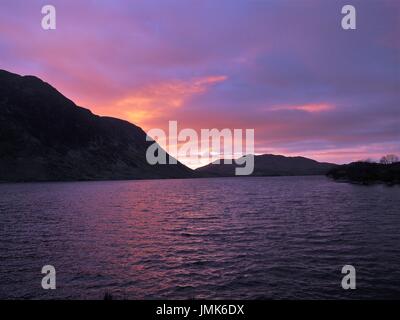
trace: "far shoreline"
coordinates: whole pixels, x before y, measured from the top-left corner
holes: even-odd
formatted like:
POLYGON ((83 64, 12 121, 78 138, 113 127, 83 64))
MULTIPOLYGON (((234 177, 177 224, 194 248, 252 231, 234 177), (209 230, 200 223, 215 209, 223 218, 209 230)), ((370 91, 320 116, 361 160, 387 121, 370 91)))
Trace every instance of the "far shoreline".
POLYGON ((312 175, 269 175, 261 176, 257 175, 229 176, 210 176, 194 177, 162 178, 148 178, 126 179, 95 179, 91 180, 87 179, 77 180, 45 180, 23 181, 0 181, 0 185, 9 184, 28 184, 51 183, 62 183, 85 182, 114 182, 137 181, 153 181, 176 180, 187 180, 210 179, 222 179, 227 178, 231 179, 244 178, 263 178, 292 177, 325 177, 330 180, 326 175, 322 174, 314 174, 312 175))

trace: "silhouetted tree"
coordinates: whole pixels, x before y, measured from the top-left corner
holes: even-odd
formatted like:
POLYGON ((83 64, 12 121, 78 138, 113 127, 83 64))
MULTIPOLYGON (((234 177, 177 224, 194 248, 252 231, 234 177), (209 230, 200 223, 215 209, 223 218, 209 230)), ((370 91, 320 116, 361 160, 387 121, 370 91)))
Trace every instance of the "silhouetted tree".
POLYGON ((383 156, 380 161, 381 164, 390 164, 399 162, 399 157, 396 155, 392 154, 388 154, 388 155, 383 156))
POLYGON ((113 300, 113 297, 111 293, 107 291, 108 292, 105 292, 103 300, 113 300))

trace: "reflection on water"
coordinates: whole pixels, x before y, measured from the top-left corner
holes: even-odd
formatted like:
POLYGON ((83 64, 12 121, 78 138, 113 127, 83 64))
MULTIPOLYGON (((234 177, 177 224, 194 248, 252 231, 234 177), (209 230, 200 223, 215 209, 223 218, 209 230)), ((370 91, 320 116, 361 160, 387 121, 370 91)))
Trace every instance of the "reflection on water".
POLYGON ((60 298, 101 299, 107 291, 117 298, 132 299, 151 299, 160 298, 175 299, 228 298, 232 299, 303 298, 400 298, 400 187, 376 186, 367 187, 333 182, 323 177, 282 177, 248 178, 58 183, 18 184, 0 184, 0 298, 60 298), (347 263, 357 268, 357 289, 350 292, 341 289, 341 267, 347 263), (52 291, 41 290, 41 267, 47 264, 54 265, 57 271, 57 289, 52 291))

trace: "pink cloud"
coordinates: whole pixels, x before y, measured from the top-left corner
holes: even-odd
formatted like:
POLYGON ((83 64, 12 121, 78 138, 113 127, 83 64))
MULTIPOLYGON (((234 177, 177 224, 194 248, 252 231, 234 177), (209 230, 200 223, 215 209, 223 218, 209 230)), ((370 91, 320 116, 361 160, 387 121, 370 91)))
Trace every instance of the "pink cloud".
MULTIPOLYGON (((219 83, 227 80, 227 76, 220 75, 218 76, 210 76, 192 79, 187 81, 177 80, 173 80, 154 83, 134 89, 130 92, 110 102, 106 105, 99 105, 96 107, 112 116, 124 118, 142 127, 147 130, 158 126, 165 115, 172 115, 177 112, 177 109, 184 107, 188 100, 194 96, 206 93, 209 88, 219 83)), ((169 120, 174 120, 173 117, 169 120)))
POLYGON ((319 103, 315 104, 308 104, 300 105, 282 106, 278 106, 270 108, 268 109, 272 111, 289 110, 297 110, 306 112, 311 113, 316 113, 331 110, 335 108, 333 105, 324 103, 319 103))

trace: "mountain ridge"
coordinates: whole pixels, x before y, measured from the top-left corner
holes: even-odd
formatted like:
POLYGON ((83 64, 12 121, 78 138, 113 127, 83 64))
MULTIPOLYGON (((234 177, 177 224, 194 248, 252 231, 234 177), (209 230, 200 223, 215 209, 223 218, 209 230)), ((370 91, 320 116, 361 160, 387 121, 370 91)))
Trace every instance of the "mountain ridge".
MULTIPOLYGON (((324 175, 331 169, 337 166, 336 164, 324 162, 319 162, 315 160, 300 156, 288 157, 282 155, 268 154, 254 155, 254 170, 251 176, 288 176, 311 175, 324 175)), ((214 162, 202 167, 195 169, 199 172, 211 176, 222 176, 227 177, 234 176, 236 165, 234 164, 224 164, 222 159, 220 165, 214 162)))

